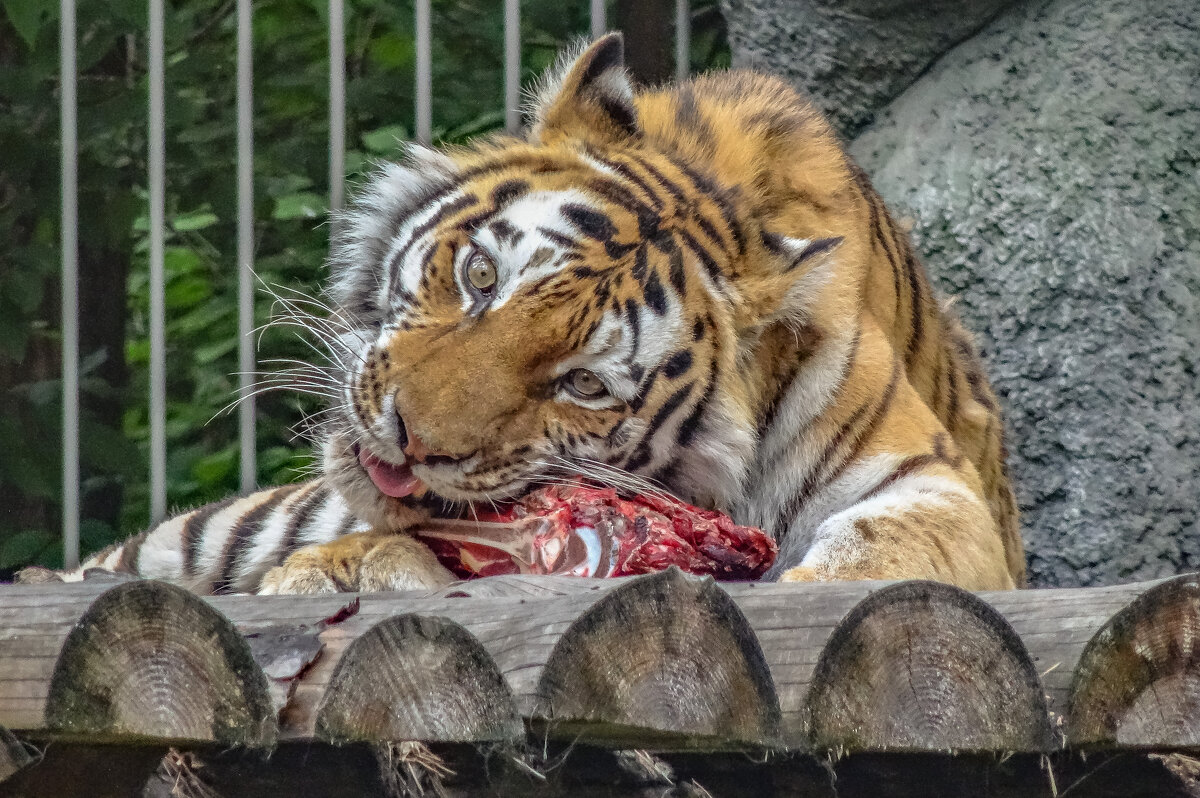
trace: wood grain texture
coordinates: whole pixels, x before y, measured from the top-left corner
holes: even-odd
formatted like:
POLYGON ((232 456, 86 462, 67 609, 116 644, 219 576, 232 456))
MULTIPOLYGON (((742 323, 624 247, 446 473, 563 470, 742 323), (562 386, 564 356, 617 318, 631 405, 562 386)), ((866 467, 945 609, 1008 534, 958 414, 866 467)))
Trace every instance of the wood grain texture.
POLYGON ((1200 578, 1191 574, 1155 586, 1132 601, 1101 628, 1089 642, 1074 673, 1067 727, 1068 742, 1073 745, 1170 746, 1200 747, 1200 578))
POLYGON ((587 741, 655 741, 654 747, 726 747, 731 744, 778 745, 780 710, 771 677, 757 639, 736 603, 711 580, 686 576, 675 567, 668 571, 632 581, 608 593, 572 623, 550 653, 537 688, 537 718, 545 720, 551 737, 587 741))
POLYGON ((50 681, 44 723, 50 729, 99 741, 136 737, 206 741, 264 747, 274 742, 276 730, 265 678, 254 661, 247 643, 226 618, 191 593, 163 582, 146 581, 118 584, 95 600, 67 635, 50 681))
POLYGON ((513 695, 491 656, 471 634, 449 619, 404 613, 377 623, 347 647, 331 677, 316 718, 317 737, 333 742, 374 741, 476 742, 514 740, 524 734, 513 695))
POLYGON ((841 623, 822 652, 808 697, 809 725, 813 749, 842 751, 939 750, 976 751, 1048 751, 1056 747, 1040 682, 1022 642, 1004 618, 989 605, 964 590, 937 582, 911 581, 886 587, 860 602, 841 623))
MULTIPOLYGON (((471 633, 494 662, 513 695, 520 717, 539 723, 539 684, 552 653, 571 625, 612 592, 630 584, 631 579, 598 580, 515 576, 461 583, 432 594, 410 593, 362 594, 357 614, 342 613, 354 595, 256 597, 224 596, 196 599, 229 619, 238 632, 251 638, 278 703, 279 740, 315 740, 317 712, 329 689, 334 671, 350 646, 382 620, 401 614, 446 618, 471 633)), ((720 583, 711 588, 730 597, 756 637, 780 707, 779 743, 793 750, 808 750, 811 744, 807 717, 809 693, 817 663, 835 630, 861 601, 889 586, 886 582, 817 584, 720 583)), ((54 667, 70 631, 111 584, 85 584, 0 586, 0 722, 27 740, 31 734, 62 738, 46 726, 46 701, 54 667)), ((1158 582, 1099 588, 977 593, 1015 628, 1043 682, 1053 724, 1067 722, 1072 677, 1087 642, 1116 614, 1158 582)), ((640 640, 628 635, 622 645, 635 650, 640 640)))

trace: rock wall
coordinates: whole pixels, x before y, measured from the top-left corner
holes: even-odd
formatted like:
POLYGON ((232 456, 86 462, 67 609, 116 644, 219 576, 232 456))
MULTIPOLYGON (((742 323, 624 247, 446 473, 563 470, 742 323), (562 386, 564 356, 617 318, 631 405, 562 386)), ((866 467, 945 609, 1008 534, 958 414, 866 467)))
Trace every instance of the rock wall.
POLYGON ((873 120, 876 113, 905 89, 939 56, 977 31, 1013 0, 788 0, 721 0, 736 67, 765 67, 791 80, 797 86, 809 90, 815 101, 844 135, 852 136, 873 120))
MULTIPOLYGON (((878 115, 877 123, 854 139, 850 149, 897 214, 914 218, 914 239, 942 292, 958 296, 963 320, 976 334, 1007 413, 1011 465, 1016 479, 1033 585, 1103 584, 1200 569, 1200 34, 1200 5, 1192 0, 1055 0, 1012 7, 972 38, 952 50, 878 115)), ((819 83, 800 83, 811 94, 825 91, 819 83)))

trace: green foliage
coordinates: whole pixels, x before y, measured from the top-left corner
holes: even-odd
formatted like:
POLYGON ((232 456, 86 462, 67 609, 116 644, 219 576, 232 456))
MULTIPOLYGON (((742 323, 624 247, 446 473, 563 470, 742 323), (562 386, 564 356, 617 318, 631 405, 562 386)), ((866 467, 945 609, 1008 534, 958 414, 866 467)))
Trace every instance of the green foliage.
MULTIPOLYGON (((82 450, 84 489, 83 549, 88 552, 145 526, 150 511, 147 487, 149 304, 146 162, 146 8, 144 0, 78 4, 80 240, 84 335, 82 450), (117 345, 102 336, 105 320, 116 324, 117 345)), ((166 276, 169 505, 192 506, 237 490, 236 415, 220 412, 236 394, 235 10, 233 0, 174 0, 166 21, 167 194, 166 276)), ((0 250, 0 507, 0 575, 30 563, 59 565, 61 397, 58 320, 59 228, 58 1, 0 0, 0 228, 8 232, 0 250)), ((254 5, 255 268, 262 281, 309 293, 319 290, 327 241, 328 152, 328 44, 325 0, 259 0, 254 5)), ((380 0, 350 0, 347 5, 347 173, 353 182, 374 159, 390 157, 412 129, 414 57, 411 4, 380 0)), ((502 4, 491 0, 433 0, 435 138, 457 143, 502 125, 502 4)), ((307 397, 280 393, 258 399, 258 482, 266 485, 299 478, 312 464, 307 445, 293 431, 315 404, 307 397)), ((530 80, 550 64, 561 46, 588 29, 586 1, 527 0, 522 5, 523 79, 530 80)), ((308 356, 293 332, 268 328, 259 342, 259 359, 308 356)), ((708 24, 693 33, 695 67, 721 63, 719 25, 708 24)), ((260 294, 254 313, 258 324, 268 322, 271 303, 260 294)), ((697 20, 719 20, 711 1, 697 11, 697 20)))

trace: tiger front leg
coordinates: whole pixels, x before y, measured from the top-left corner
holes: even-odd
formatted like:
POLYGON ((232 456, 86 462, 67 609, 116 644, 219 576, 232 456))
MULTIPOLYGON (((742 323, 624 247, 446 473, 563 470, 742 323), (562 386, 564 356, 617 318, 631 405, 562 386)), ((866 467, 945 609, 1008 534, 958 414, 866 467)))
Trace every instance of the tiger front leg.
POLYGON ((780 554, 779 581, 883 580, 925 578, 954 584, 969 590, 1010 589, 1016 586, 1006 566, 1002 542, 986 502, 966 485, 948 475, 922 476, 900 481, 890 489, 839 512, 818 525, 806 551, 785 545, 780 554))
POLYGON ((437 561, 431 550, 415 538, 403 533, 362 532, 345 535, 327 543, 307 546, 297 551, 265 575, 258 591, 260 595, 409 590, 435 590, 455 581, 455 576, 437 561))

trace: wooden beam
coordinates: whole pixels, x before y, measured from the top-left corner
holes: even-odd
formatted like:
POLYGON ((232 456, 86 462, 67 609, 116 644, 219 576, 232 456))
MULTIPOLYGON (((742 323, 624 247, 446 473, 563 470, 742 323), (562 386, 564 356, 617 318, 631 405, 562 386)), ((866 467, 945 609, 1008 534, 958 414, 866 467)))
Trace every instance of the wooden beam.
POLYGON ((579 616, 557 642, 546 661, 536 692, 540 703, 535 713, 552 737, 644 746, 652 739, 654 748, 719 748, 778 745, 780 711, 774 685, 754 632, 733 600, 711 580, 687 579, 677 568, 619 585, 579 616))
POLYGON ((808 696, 810 737, 813 749, 849 751, 867 750, 1050 751, 1056 746, 1040 681, 1023 643, 1005 619, 992 607, 966 591, 938 582, 912 581, 884 587, 856 605, 823 648, 808 696))
POLYGON ((333 742, 371 741, 475 742, 514 741, 524 734, 513 695, 491 656, 467 630, 447 618, 402 614, 379 622, 350 644, 336 666, 316 717, 317 737, 333 742))
POLYGON ((1174 746, 1200 747, 1200 577, 1188 574, 1147 590, 1112 618, 1092 637, 1083 653, 1073 679, 1067 737, 1071 745, 1174 746))
MULTIPOLYGON (((364 685, 375 662, 404 662, 411 642, 464 657, 472 674, 499 672, 519 714, 539 735, 568 728, 615 745, 614 729, 635 730, 644 743, 669 748, 672 740, 739 750, 752 740, 795 751, 858 744, 871 751, 898 745, 1043 752, 1046 742, 1034 729, 1031 673, 1041 678, 1053 727, 1082 715, 1095 693, 1078 690, 1071 701, 1071 680, 1085 644, 1135 598, 1163 635, 1194 635, 1175 593, 1146 584, 1090 589, 1012 591, 961 595, 936 588, 889 588, 887 583, 717 584, 675 574, 605 581, 556 577, 502 577, 463 583, 434 594, 363 594, 355 612, 346 610, 354 595, 199 598, 153 583, 0 586, 0 723, 24 738, 55 739, 70 731, 92 736, 215 739, 219 733, 203 719, 218 706, 240 706, 268 730, 277 714, 280 740, 314 741, 323 703, 335 708, 340 663, 364 685), (882 669, 818 666, 819 662, 854 662, 847 641, 863 641, 894 663, 907 662, 909 642, 927 660, 919 713, 912 716, 915 692, 882 669), (93 696, 125 671, 143 690, 146 719, 127 686, 114 708, 71 714, 70 690, 93 696), (814 696, 865 695, 859 709, 876 724, 856 741, 814 696), (370 656, 347 653, 381 621, 403 614, 446 620, 436 629, 414 620, 402 630, 380 626, 370 656), (956 739, 936 728, 941 717, 977 724, 975 736, 956 739), (241 685, 241 698, 226 704, 203 681, 241 685), (940 656, 963 673, 939 687, 936 667, 940 656), (898 718, 917 718, 923 725, 919 737, 904 740, 898 718), (988 709, 969 696, 968 685, 999 693, 988 709), (672 709, 663 695, 687 682, 679 708, 672 709), (622 669, 638 673, 638 690, 618 681, 622 669), (60 658, 68 687, 50 689, 60 658), (747 705, 719 708, 722 689, 747 705), (982 674, 965 653, 1002 670, 982 674), (180 675, 198 667, 206 674, 198 685, 180 675), (888 623, 905 624, 903 636, 886 633, 888 623), (159 662, 154 680, 139 662, 159 662), (721 662, 720 676, 703 670, 711 662, 721 662), (130 657, 135 639, 142 655, 130 657)), ((1173 673, 1179 701, 1194 700, 1195 650, 1176 643, 1155 654, 1156 679, 1135 688, 1134 706, 1173 673)), ((412 674, 415 686, 379 685, 393 706, 439 689, 431 662, 412 660, 394 674, 412 674)), ((433 734, 433 725, 396 726, 394 718, 362 730, 336 726, 332 708, 322 734, 393 741, 397 736, 433 734)), ((1198 747, 1187 725, 1174 724, 1154 744, 1198 747)), ((460 714, 455 733, 459 738, 497 727, 491 721, 473 726, 460 714)), ((247 743, 269 739, 239 720, 233 737, 247 743)), ((493 684, 463 706, 478 706, 493 684)))
POLYGON ((210 741, 247 746, 268 746, 274 741, 276 729, 265 678, 252 657, 249 645, 225 617, 191 593, 160 581, 128 582, 109 589, 92 603, 66 636, 48 686, 44 720, 46 728, 69 735, 80 735, 97 742, 132 737, 210 741))

